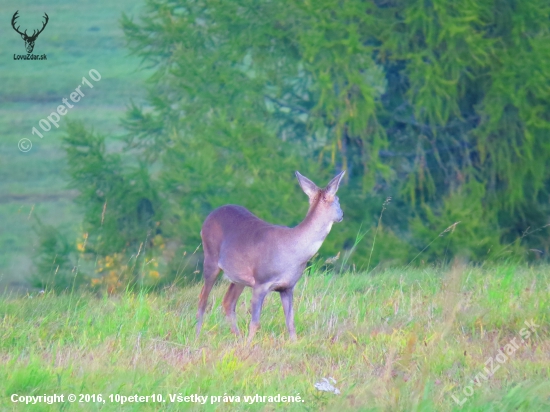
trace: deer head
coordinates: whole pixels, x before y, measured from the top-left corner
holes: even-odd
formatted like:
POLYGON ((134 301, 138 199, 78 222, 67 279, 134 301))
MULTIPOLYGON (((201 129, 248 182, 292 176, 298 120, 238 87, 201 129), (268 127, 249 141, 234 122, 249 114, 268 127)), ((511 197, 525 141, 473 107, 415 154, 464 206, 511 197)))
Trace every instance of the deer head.
POLYGON ((345 171, 340 172, 336 177, 331 180, 325 189, 321 189, 309 179, 296 171, 296 175, 303 191, 305 192, 309 199, 310 209, 315 208, 318 215, 324 216, 324 220, 328 222, 342 222, 344 214, 340 207, 339 199, 336 195, 339 185, 345 173, 345 171))
POLYGON ((25 42, 25 46, 28 53, 32 53, 34 48, 35 42, 39 34, 43 31, 47 24, 49 20, 48 14, 44 13, 45 21, 41 29, 37 31, 33 29, 33 33, 31 36, 27 35, 27 29, 23 32, 19 31, 20 26, 16 27, 16 20, 19 16, 18 15, 18 11, 16 11, 13 16, 11 21, 13 29, 20 34, 22 38, 25 42))

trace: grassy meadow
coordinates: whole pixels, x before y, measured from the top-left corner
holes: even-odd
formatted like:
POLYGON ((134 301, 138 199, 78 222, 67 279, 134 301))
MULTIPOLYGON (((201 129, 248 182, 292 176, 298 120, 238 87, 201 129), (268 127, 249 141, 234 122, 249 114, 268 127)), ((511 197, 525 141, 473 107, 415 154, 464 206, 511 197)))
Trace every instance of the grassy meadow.
MULTIPOLYGON (((315 271, 306 274, 296 286, 295 305, 298 342, 289 342, 278 294, 269 294, 263 308, 261 329, 250 346, 232 335, 221 311, 221 301, 227 285, 223 280, 214 288, 200 340, 194 338, 195 316, 200 284, 183 289, 168 288, 159 293, 127 293, 117 296, 41 293, 24 296, 6 295, 0 301, 0 410, 20 410, 229 410, 286 410, 309 411, 325 410, 420 411, 546 411, 550 409, 550 268, 504 265, 480 268, 468 267, 387 270, 382 272, 337 274, 315 271), (10 395, 101 394, 106 403, 70 403, 27 406, 11 402, 10 395), (205 404, 170 402, 169 395, 240 396, 242 402, 205 404), (161 394, 166 403, 110 403, 108 394, 133 395, 161 394), (245 404, 244 395, 299 395, 304 402, 245 404), (514 339, 519 345, 501 365, 494 360, 494 376, 481 379, 487 360, 495 357, 514 339), (314 383, 332 377, 340 395, 315 390, 314 383), (520 335, 526 321, 537 324, 530 336, 520 335), (478 375, 479 383, 471 382, 478 375)), ((246 289, 237 306, 239 327, 246 332, 249 315, 250 289, 246 289)))
POLYGON ((24 281, 32 272, 32 259, 37 243, 33 230, 36 216, 44 223, 59 227, 63 230, 77 230, 81 219, 79 211, 73 202, 75 192, 67 188, 67 179, 65 153, 61 146, 61 138, 66 131, 68 120, 81 120, 98 132, 108 136, 109 149, 117 149, 117 137, 124 133, 120 121, 131 98, 138 102, 145 96, 145 80, 150 72, 141 69, 139 59, 129 55, 119 21, 123 12, 131 16, 137 16, 143 3, 126 0, 114 2, 79 1, 77 6, 69 0, 29 1, 6 0, 0 3, 1 30, 0 43, 0 78, 2 82, 0 98, 0 218, 3 222, 0 232, 0 287, 8 284, 13 286, 24 285, 24 281), (85 96, 60 120, 58 130, 54 127, 41 138, 31 133, 33 126, 38 128, 38 122, 49 115, 81 82, 83 76, 88 77, 89 69, 96 69, 102 76, 93 89, 84 86, 85 96), (24 42, 10 25, 13 14, 19 10, 18 24, 23 28, 41 27, 44 13, 49 13, 49 23, 36 41, 34 54, 47 54, 47 61, 14 61, 13 54, 25 54, 24 42), (18 151, 18 141, 23 138, 31 139, 33 146, 28 153, 18 151))

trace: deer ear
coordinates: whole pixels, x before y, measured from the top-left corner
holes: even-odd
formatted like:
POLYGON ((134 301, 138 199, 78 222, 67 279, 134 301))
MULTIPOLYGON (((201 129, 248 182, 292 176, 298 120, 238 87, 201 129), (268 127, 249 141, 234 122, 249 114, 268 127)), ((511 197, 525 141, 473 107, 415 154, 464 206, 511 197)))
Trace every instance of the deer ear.
POLYGON ((309 198, 313 198, 320 190, 316 185, 315 183, 314 183, 306 177, 302 175, 297 171, 295 173, 300 185, 302 189, 306 194, 309 198))
POLYGON ((326 190, 326 194, 331 197, 335 196, 337 191, 339 187, 339 185, 345 173, 345 170, 341 172, 328 183, 326 190))

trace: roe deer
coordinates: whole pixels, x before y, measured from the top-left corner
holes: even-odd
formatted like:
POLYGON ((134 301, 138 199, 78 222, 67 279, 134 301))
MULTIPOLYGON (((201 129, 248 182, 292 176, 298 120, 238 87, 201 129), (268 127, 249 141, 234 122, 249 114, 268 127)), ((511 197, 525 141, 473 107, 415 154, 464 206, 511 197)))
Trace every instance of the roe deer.
POLYGON ((300 186, 309 198, 309 209, 305 218, 298 226, 291 228, 270 224, 260 219, 243 207, 235 205, 225 205, 211 212, 202 226, 201 234, 204 253, 204 284, 199 298, 196 333, 199 337, 208 296, 221 269, 231 283, 222 304, 233 334, 240 335, 236 320, 236 303, 246 285, 254 289, 251 304, 252 319, 249 328, 248 340, 251 341, 259 327, 261 309, 265 296, 271 291, 279 291, 286 320, 286 325, 291 339, 296 340, 293 307, 293 292, 295 285, 302 275, 307 263, 319 249, 334 223, 342 221, 343 215, 336 193, 345 171, 341 171, 324 189, 318 188, 312 181, 296 172, 300 186))

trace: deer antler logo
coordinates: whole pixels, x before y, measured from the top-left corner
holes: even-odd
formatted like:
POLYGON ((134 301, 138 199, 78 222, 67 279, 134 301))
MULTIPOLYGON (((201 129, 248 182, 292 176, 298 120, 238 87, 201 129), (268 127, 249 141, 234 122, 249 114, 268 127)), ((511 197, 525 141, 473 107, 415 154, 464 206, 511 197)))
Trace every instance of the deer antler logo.
POLYGON ((39 34, 43 31, 47 24, 49 20, 48 14, 44 13, 45 21, 41 29, 37 31, 33 29, 33 33, 31 36, 27 35, 27 29, 23 32, 19 31, 20 26, 16 27, 16 20, 19 16, 18 15, 18 11, 16 11, 13 16, 11 22, 13 28, 16 32, 20 34, 22 38, 25 42, 25 46, 28 54, 32 53, 34 48, 35 42, 39 34))

